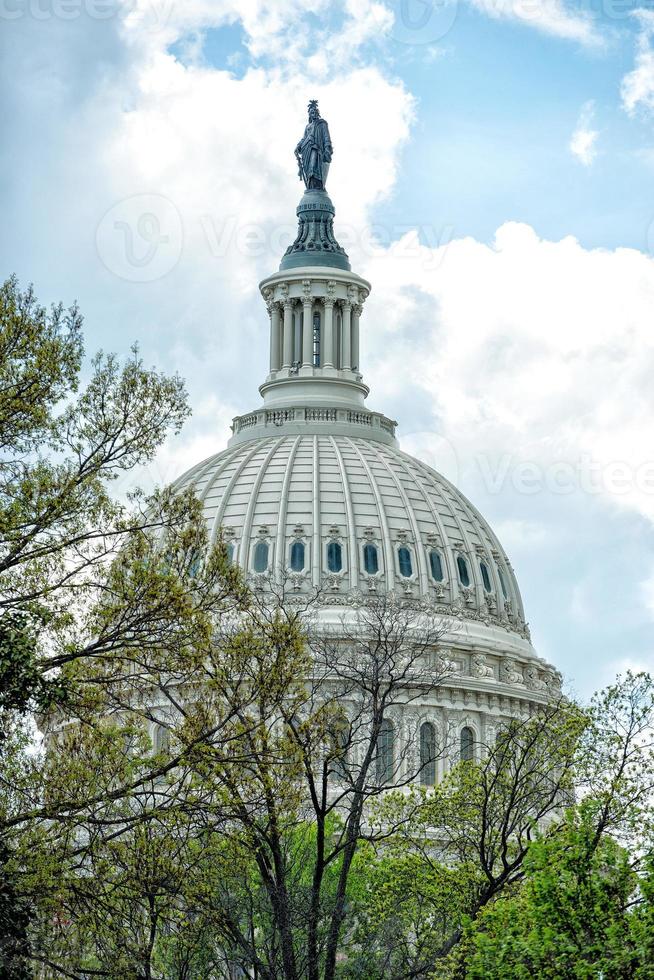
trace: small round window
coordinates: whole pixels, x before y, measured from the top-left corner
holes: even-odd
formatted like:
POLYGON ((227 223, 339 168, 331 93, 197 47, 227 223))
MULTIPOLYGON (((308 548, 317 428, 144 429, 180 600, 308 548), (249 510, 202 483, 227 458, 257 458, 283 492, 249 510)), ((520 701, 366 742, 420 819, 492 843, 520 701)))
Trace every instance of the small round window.
POLYGON ((470 577, 467 560, 462 555, 458 555, 456 560, 459 577, 461 583, 464 587, 468 587, 470 584, 470 577))

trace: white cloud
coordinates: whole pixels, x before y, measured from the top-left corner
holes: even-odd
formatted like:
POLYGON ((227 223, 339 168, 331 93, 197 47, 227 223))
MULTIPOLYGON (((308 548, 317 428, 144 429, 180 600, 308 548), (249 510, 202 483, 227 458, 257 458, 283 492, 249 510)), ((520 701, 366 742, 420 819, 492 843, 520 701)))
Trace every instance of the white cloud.
POLYGON ((309 69, 316 81, 324 81, 336 71, 356 62, 362 47, 369 42, 382 39, 392 25, 392 12, 379 0, 277 0, 185 0, 184 4, 171 0, 135 0, 126 17, 125 24, 128 37, 146 39, 157 50, 191 34, 236 24, 242 27, 246 47, 253 60, 270 59, 278 69, 309 69), (327 13, 336 19, 337 29, 316 31, 316 20, 327 13))
POLYGON ((601 45, 602 41, 591 16, 573 10, 562 0, 468 0, 472 5, 492 18, 514 20, 553 36, 591 46, 601 45))
POLYGON ((537 489, 556 499, 569 493, 586 494, 654 520, 654 456, 651 437, 654 395, 650 380, 654 367, 654 339, 651 328, 651 312, 654 299, 654 259, 633 249, 586 249, 571 237, 554 242, 541 239, 529 225, 508 222, 499 228, 491 245, 470 238, 456 239, 435 250, 402 242, 368 260, 361 271, 374 283, 363 329, 374 329, 373 369, 386 387, 387 397, 401 402, 402 392, 416 387, 430 399, 439 429, 465 459, 483 454, 490 467, 507 455, 506 476, 518 493, 533 493, 516 469, 529 462, 537 489))
POLYGON ((642 9, 634 11, 634 16, 639 20, 640 28, 636 43, 635 68, 625 75, 621 84, 621 95, 623 107, 629 115, 634 115, 639 108, 649 112, 654 111, 654 49, 652 45, 652 39, 654 35, 654 12, 642 9))
POLYGON ((582 106, 575 129, 570 140, 569 148, 573 155, 585 166, 591 166, 597 155, 597 143, 599 131, 593 128, 594 116, 594 103, 591 99, 582 106))

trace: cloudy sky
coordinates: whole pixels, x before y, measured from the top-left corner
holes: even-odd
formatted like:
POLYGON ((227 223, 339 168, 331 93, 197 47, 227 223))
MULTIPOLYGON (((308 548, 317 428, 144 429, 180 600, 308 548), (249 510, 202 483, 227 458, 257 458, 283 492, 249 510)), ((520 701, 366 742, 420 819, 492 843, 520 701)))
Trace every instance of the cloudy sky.
POLYGON ((648 0, 165 0, 0 0, 1 92, 4 137, 1 155, 2 270, 33 282, 43 302, 78 300, 85 315, 87 348, 126 351, 137 340, 147 363, 186 377, 194 418, 142 478, 148 484, 171 480, 193 462, 225 447, 231 417, 255 407, 268 356, 267 318, 256 284, 276 266, 293 230, 299 187, 292 155, 310 98, 318 98, 336 149, 329 182, 340 236, 355 270, 374 283, 362 326, 362 369, 372 391, 367 403, 399 420, 402 445, 453 478, 495 527, 516 568, 538 652, 562 667, 573 690, 585 695, 628 666, 654 666, 654 2, 648 0))

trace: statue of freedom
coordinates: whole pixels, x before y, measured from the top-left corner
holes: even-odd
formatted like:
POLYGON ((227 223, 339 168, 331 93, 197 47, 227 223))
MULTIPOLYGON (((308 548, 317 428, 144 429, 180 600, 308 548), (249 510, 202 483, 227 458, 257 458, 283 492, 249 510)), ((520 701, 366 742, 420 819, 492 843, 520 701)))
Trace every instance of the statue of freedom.
POLYGON ((308 105, 308 116, 309 120, 302 138, 298 143, 295 149, 295 154, 298 164, 300 179, 303 179, 307 189, 319 189, 324 190, 333 151, 327 121, 321 118, 317 100, 311 100, 308 105))

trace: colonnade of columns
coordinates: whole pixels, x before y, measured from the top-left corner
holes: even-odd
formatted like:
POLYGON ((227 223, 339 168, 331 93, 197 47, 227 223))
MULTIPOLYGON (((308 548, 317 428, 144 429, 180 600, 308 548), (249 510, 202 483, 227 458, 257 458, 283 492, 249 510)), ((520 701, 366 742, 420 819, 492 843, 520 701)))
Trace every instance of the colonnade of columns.
POLYGON ((294 366, 328 368, 343 370, 359 370, 359 322, 363 305, 350 300, 336 299, 329 296, 316 298, 307 290, 301 299, 287 297, 268 303, 271 321, 270 334, 270 371, 274 372, 294 366))

